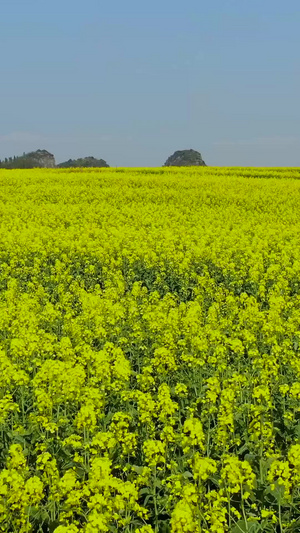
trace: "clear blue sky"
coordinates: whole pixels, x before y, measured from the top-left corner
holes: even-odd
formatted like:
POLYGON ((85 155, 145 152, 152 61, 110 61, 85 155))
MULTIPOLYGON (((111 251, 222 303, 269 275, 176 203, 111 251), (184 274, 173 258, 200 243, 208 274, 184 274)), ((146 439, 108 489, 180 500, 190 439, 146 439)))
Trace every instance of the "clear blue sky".
POLYGON ((100 0, 1 0, 0 62, 0 158, 44 147, 55 154, 57 162, 76 157, 91 155, 104 158, 112 166, 159 166, 177 149, 193 148, 200 151, 208 165, 300 166, 300 9, 299 0, 169 0, 110 0, 104 2, 100 0))

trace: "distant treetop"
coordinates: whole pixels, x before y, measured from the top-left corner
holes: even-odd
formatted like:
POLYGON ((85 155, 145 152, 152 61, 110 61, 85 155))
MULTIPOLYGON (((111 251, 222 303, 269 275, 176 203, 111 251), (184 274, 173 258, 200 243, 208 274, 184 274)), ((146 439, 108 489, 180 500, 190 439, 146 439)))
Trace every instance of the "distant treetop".
POLYGON ((91 156, 87 156, 89 157, 81 158, 74 160, 70 159, 57 165, 57 168, 70 168, 83 167, 87 168, 92 167, 104 167, 108 168, 109 166, 104 159, 97 159, 91 156))

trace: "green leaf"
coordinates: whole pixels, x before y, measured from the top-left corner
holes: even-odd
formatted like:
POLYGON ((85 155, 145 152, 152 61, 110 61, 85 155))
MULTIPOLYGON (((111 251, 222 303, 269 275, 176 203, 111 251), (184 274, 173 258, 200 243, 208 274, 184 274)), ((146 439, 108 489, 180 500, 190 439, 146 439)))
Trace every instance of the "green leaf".
POLYGON ((277 504, 282 503, 283 503, 285 499, 284 495, 285 487, 282 485, 278 485, 278 483, 276 482, 274 490, 271 489, 271 487, 268 487, 265 491, 265 495, 270 495, 274 498, 277 503, 277 504))
POLYGON ((298 440, 299 438, 300 440, 300 423, 298 423, 294 428, 295 434, 298 440))
POLYGON ((248 464, 253 464, 257 460, 257 456, 254 454, 249 453, 245 455, 244 460, 248 462, 250 463, 248 464))
POLYGON ((255 521, 249 521, 245 522, 245 520, 241 520, 236 523, 232 530, 232 533, 256 533, 261 530, 261 528, 260 524, 255 521))
POLYGON ((183 477, 186 478, 193 478, 193 474, 191 472, 187 471, 186 470, 183 474, 183 477))
POLYGON ((151 489, 148 487, 146 487, 142 489, 139 491, 140 496, 141 495, 146 495, 151 493, 151 489))

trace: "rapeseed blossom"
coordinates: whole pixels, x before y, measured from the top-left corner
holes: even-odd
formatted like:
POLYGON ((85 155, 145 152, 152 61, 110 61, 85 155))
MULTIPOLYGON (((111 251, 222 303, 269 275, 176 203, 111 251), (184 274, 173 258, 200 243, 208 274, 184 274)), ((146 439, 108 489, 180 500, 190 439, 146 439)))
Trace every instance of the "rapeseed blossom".
POLYGON ((0 532, 22 533, 49 531, 57 533, 88 533, 112 531, 134 533, 235 533, 239 531, 296 532, 300 522, 300 446, 299 441, 300 357, 300 298, 299 205, 300 177, 299 169, 168 168, 160 169, 109 169, 0 171, 0 502, 0 532))

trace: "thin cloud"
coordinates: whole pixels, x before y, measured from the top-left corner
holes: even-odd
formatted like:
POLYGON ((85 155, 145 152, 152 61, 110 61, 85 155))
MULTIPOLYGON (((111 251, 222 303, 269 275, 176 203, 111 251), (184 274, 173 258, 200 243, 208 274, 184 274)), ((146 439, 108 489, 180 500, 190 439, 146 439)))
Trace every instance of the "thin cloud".
POLYGON ((228 140, 218 141, 214 143, 214 145, 221 146, 279 146, 289 146, 296 145, 300 144, 300 137, 282 137, 278 136, 276 137, 259 137, 251 139, 232 140, 228 140))
POLYGON ((69 136, 58 136, 45 138, 43 139, 49 142, 56 142, 58 141, 64 143, 64 142, 69 143, 76 142, 74 143, 83 142, 105 142, 112 141, 114 136, 102 134, 104 135, 94 136, 75 136, 77 135, 69 136))
POLYGON ((2 135, 0 135, 0 142, 5 143, 38 143, 36 142, 51 143, 57 142, 64 143, 76 143, 84 141, 93 142, 104 142, 113 141, 113 136, 106 134, 90 136, 79 135, 59 135, 47 136, 35 133, 29 132, 25 132, 18 131, 2 135))
POLYGON ((11 133, 0 135, 0 142, 13 142, 17 143, 22 142, 27 143, 36 142, 44 140, 43 136, 39 134, 35 134, 31 132, 11 132, 11 133))

